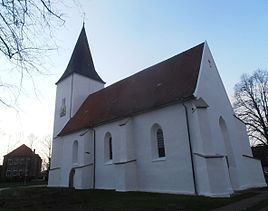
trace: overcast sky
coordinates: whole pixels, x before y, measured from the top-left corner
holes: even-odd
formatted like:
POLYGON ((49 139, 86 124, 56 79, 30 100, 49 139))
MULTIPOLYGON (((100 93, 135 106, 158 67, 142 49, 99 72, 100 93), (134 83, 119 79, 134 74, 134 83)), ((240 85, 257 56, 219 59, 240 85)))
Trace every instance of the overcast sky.
MULTIPOLYGON (((268 65, 268 1, 262 0, 229 0, 221 1, 205 0, 97 0, 81 1, 75 5, 63 8, 66 22, 64 27, 55 33, 55 41, 59 47, 58 51, 49 52, 50 59, 46 61, 46 65, 50 72, 49 76, 36 76, 37 98, 31 90, 31 81, 24 82, 26 89, 25 94, 19 98, 20 113, 10 109, 0 106, 0 162, 3 155, 23 143, 29 144, 27 137, 32 133, 39 139, 47 135, 52 134, 55 96, 56 88, 55 83, 63 73, 67 65, 83 24, 84 18, 86 31, 96 70, 102 78, 108 85, 164 60, 192 47, 206 40, 211 50, 229 97, 232 97, 234 84, 238 82, 242 73, 250 73, 259 68, 266 69, 268 65)), ((32 146, 38 148, 38 143, 32 146)))

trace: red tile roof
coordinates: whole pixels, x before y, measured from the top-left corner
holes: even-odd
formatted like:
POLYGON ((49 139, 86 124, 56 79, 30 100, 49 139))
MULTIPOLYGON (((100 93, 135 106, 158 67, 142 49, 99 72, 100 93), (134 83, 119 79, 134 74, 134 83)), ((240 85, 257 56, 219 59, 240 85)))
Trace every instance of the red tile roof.
POLYGON ((6 155, 4 156, 28 156, 30 157, 35 156, 39 156, 39 155, 34 153, 31 149, 24 144, 22 145, 9 153, 6 155))
POLYGON ((203 43, 173 57, 139 72, 127 78, 105 88, 88 96, 72 119, 71 118, 59 134, 59 136, 65 135, 82 129, 88 128, 114 120, 127 117, 138 113, 158 108, 165 105, 181 101, 184 99, 188 99, 193 97, 198 77, 204 44, 203 43))

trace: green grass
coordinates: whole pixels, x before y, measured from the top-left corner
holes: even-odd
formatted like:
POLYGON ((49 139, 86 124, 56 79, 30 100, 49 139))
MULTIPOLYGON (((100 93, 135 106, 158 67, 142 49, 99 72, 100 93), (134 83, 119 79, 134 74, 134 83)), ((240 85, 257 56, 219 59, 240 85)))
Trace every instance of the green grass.
POLYGON ((63 188, 12 188, 0 192, 0 209, 41 210, 84 210, 88 209, 101 210, 177 210, 208 210, 228 204, 254 195, 254 192, 243 193, 230 198, 212 198, 197 196, 176 195, 170 194, 149 193, 139 192, 117 192, 109 190, 78 190, 63 188))
POLYGON ((46 185, 47 183, 47 181, 43 181, 35 180, 36 181, 32 180, 34 181, 23 183, 25 182, 0 182, 0 188, 12 187, 23 186, 35 185, 39 185, 43 184, 46 185))

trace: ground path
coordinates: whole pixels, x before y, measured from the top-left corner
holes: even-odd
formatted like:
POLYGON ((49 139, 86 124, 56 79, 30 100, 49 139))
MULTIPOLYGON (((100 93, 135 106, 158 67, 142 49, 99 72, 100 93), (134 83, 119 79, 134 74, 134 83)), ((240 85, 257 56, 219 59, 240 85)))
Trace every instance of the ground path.
MULTIPOLYGON (((264 190, 257 191, 258 194, 252 197, 247 198, 233 203, 227 205, 223 207, 218 208, 211 211, 239 211, 246 210, 246 209, 254 206, 263 201, 268 200, 268 189, 264 190)), ((265 207, 258 211, 268 211, 268 207, 265 207)))

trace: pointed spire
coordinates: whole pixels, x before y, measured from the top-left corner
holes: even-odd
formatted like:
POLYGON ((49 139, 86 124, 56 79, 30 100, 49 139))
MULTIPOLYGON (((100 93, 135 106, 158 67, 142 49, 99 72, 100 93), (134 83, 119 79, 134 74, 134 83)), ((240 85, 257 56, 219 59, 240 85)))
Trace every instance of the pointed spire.
POLYGON ((102 83, 105 83, 100 77, 96 71, 94 65, 90 51, 86 34, 85 30, 84 25, 84 23, 76 44, 73 51, 71 58, 65 71, 61 77, 57 82, 56 84, 57 84, 72 74, 75 73, 79 74, 92 79, 98 81, 102 83))

